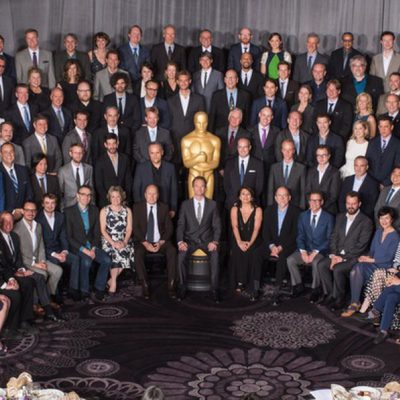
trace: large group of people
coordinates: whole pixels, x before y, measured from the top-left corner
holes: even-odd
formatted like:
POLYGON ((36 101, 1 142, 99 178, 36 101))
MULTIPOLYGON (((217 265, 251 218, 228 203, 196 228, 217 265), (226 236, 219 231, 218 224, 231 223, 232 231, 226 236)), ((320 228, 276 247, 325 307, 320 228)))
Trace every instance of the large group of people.
MULTIPOLYGON (((212 31, 205 29, 199 33, 199 45, 187 50, 176 42, 175 26, 164 26, 162 42, 149 49, 141 44, 142 29, 134 24, 128 31, 128 42, 112 49, 112 39, 104 32, 95 33, 91 52, 78 51, 78 38, 73 32, 64 36, 64 49, 51 53, 40 46, 38 30, 25 30, 26 47, 13 57, 5 52, 6 43, 0 34, 0 327, 8 338, 36 330, 33 320, 38 315, 56 323, 63 322, 59 310, 65 288, 73 301, 100 301, 118 291, 118 276, 126 269, 134 269, 145 298, 151 298, 151 285, 146 267, 147 255, 162 254, 166 262, 168 295, 183 300, 187 292, 188 266, 194 253, 200 250, 208 259, 213 300, 221 301, 220 262, 227 259, 231 289, 257 301, 266 265, 272 271, 275 285, 283 290, 288 280, 293 297, 304 293, 308 269, 312 276, 309 300, 341 312, 343 318, 362 311, 381 327, 375 343, 385 341, 390 327, 400 328, 400 318, 396 306, 400 301, 399 248, 400 209, 400 55, 394 50, 395 34, 386 30, 380 37, 382 51, 370 60, 353 46, 353 33, 342 34, 342 46, 329 56, 319 53, 319 36, 311 32, 307 37, 305 54, 295 55, 284 49, 282 35, 272 32, 264 49, 253 42, 250 28, 241 28, 237 42, 227 52, 213 45, 212 31), (211 176, 194 176, 187 188, 188 167, 196 164, 181 140, 196 129, 194 118, 199 111, 206 115, 202 120, 215 135, 217 145, 195 155, 204 164, 212 152, 211 176)), ((202 149, 202 136, 193 135, 190 147, 202 149)), ((7 351, 5 343, 0 342, 0 356, 7 351)))

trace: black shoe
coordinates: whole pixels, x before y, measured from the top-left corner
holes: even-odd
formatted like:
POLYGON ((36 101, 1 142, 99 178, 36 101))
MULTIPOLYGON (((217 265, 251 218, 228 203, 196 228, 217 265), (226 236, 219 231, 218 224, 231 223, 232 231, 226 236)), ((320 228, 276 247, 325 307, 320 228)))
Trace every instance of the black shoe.
POLYGON ((329 306, 336 301, 329 295, 325 295, 320 299, 321 301, 317 304, 320 304, 324 306, 329 306))
POLYGON ((183 301, 185 299, 186 295, 186 288, 182 286, 180 286, 178 290, 178 299, 179 301, 183 301))
POLYGON ((81 294, 78 290, 74 289, 70 289, 68 293, 68 296, 74 301, 80 301, 82 297, 81 298, 81 294))
POLYGON ((219 304, 221 301, 221 297, 218 290, 215 290, 213 293, 213 299, 215 303, 219 304))
POLYGON ((96 290, 94 296, 96 300, 100 301, 104 301, 105 299, 105 291, 100 290, 96 290))
POLYGON ((146 299, 150 299, 150 291, 149 286, 146 281, 142 282, 143 297, 146 299))
POLYGON ((312 304, 317 302, 318 301, 320 297, 320 293, 318 289, 313 289, 311 294, 309 298, 310 303, 312 303, 312 304))
POLYGON ((57 317, 53 314, 49 315, 47 315, 43 318, 47 321, 58 323, 66 322, 65 321, 65 320, 59 317, 57 317))
POLYGON ((22 333, 27 334, 36 334, 39 332, 38 328, 34 327, 32 324, 27 321, 22 321, 24 322, 21 322, 19 331, 22 333))
POLYGON ((304 291, 304 285, 302 284, 297 284, 299 285, 295 285, 292 289, 292 297, 294 297, 295 298, 300 296, 304 291))
POLYGON ((388 332, 384 331, 380 331, 376 338, 374 339, 373 343, 376 345, 380 344, 384 342, 388 336, 388 332))

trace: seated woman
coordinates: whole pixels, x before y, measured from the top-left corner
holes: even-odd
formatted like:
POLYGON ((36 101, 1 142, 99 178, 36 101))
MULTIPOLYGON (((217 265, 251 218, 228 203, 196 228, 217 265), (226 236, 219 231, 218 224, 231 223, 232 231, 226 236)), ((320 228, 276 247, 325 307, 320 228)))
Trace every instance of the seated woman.
POLYGON ((161 81, 161 97, 167 100, 168 98, 173 96, 179 92, 179 88, 177 84, 177 78, 176 76, 178 72, 178 66, 174 61, 169 61, 166 66, 164 77, 165 77, 163 81, 161 81))
POLYGON ((348 140, 346 150, 345 157, 346 163, 340 169, 342 179, 355 174, 354 167, 354 161, 356 157, 361 156, 365 156, 367 149, 368 145, 369 131, 369 124, 365 121, 356 121, 353 126, 353 132, 351 138, 348 140))
POLYGON ((231 209, 231 222, 234 239, 233 245, 230 256, 232 279, 236 287, 236 291, 240 293, 246 289, 252 302, 256 300, 260 286, 261 271, 263 259, 262 254, 262 240, 260 230, 262 223, 262 209, 256 206, 254 200, 254 194, 252 189, 245 187, 240 189, 238 201, 231 209))
POLYGON ((146 82, 152 79, 153 79, 154 73, 154 69, 152 65, 148 62, 144 62, 141 66, 140 71, 141 79, 133 83, 133 88, 132 86, 133 94, 141 98, 145 96, 146 92, 145 90, 145 86, 146 82))
POLYGON ((369 137, 371 138, 375 137, 376 133, 376 122, 372 106, 372 98, 370 94, 363 92, 358 95, 356 99, 356 104, 355 117, 354 122, 359 121, 366 121, 369 125, 369 137))
MULTIPOLYGON (((2 330, 7 318, 8 313, 10 306, 10 300, 7 296, 3 295, 0 294, 0 334, 2 330)), ((5 344, 0 340, 0 357, 5 356, 8 350, 5 344)))
POLYGON ((38 106, 39 112, 41 112, 51 106, 50 95, 50 89, 41 86, 41 72, 39 68, 33 67, 28 70, 29 99, 29 104, 38 106))
POLYGON ((302 115, 302 122, 301 129, 307 133, 312 135, 313 124, 313 120, 314 108, 311 104, 312 96, 312 90, 310 86, 306 84, 302 84, 299 90, 298 96, 299 102, 293 105, 290 111, 299 111, 302 115))
POLYGON ((354 265, 350 274, 351 298, 351 303, 346 310, 340 315, 343 317, 350 317, 361 308, 360 300, 362 289, 365 284, 377 269, 387 269, 391 268, 393 259, 399 242, 399 235, 392 225, 396 214, 394 209, 390 207, 384 206, 378 211, 378 215, 380 227, 376 231, 371 244, 369 255, 359 257, 358 263, 354 265))
POLYGON ((63 90, 64 94, 64 105, 68 106, 78 100, 77 91, 77 87, 80 80, 82 74, 81 67, 79 61, 72 59, 66 61, 63 71, 64 71, 63 75, 63 79, 57 85, 63 90))
POLYGON ((134 250, 133 243, 131 239, 132 233, 132 213, 130 209, 124 205, 126 195, 120 186, 111 186, 108 192, 107 198, 110 204, 100 211, 100 228, 102 236, 102 249, 112 258, 112 264, 110 272, 110 278, 107 283, 109 288, 108 290, 109 294, 114 294, 117 289, 117 279, 123 269, 131 268, 134 258, 134 250))

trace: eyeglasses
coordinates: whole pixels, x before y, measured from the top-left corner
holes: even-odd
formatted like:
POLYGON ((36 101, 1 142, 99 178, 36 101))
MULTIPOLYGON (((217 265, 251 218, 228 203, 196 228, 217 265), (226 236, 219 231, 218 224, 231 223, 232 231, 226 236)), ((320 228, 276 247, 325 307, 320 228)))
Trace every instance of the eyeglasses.
POLYGON ((89 197, 93 194, 89 193, 85 193, 79 192, 77 193, 81 196, 89 197))

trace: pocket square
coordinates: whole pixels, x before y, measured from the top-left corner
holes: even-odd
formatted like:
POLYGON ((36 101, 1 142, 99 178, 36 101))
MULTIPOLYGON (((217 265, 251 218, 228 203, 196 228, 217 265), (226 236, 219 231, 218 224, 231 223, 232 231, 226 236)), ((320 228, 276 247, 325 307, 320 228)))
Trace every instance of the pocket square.
POLYGON ((256 171, 254 170, 249 170, 249 173, 256 173, 256 171))

